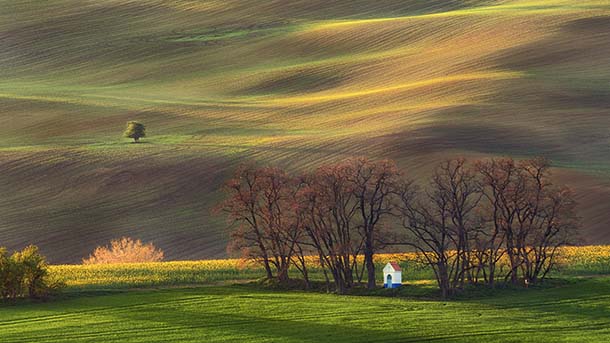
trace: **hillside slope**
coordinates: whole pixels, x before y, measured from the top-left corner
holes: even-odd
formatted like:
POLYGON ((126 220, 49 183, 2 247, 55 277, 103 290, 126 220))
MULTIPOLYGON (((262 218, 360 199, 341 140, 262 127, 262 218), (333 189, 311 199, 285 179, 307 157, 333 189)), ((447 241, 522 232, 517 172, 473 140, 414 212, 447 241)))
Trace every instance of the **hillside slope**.
POLYGON ((444 157, 459 155, 474 157, 508 155, 518 158, 543 155, 555 161, 557 181, 567 182, 577 190, 583 219, 583 240, 610 244, 610 2, 606 0, 487 1, 483 0, 275 1, 50 0, 45 2, 0 0, 0 147, 0 244, 15 248, 27 243, 38 243, 53 262, 76 262, 99 244, 123 234, 155 241, 171 259, 216 257, 225 255, 226 236, 223 220, 210 215, 209 210, 219 198, 218 189, 236 165, 249 159, 299 170, 352 155, 393 158, 414 177, 419 178, 444 157), (150 133, 144 144, 133 145, 120 137, 127 120, 142 120, 150 133))

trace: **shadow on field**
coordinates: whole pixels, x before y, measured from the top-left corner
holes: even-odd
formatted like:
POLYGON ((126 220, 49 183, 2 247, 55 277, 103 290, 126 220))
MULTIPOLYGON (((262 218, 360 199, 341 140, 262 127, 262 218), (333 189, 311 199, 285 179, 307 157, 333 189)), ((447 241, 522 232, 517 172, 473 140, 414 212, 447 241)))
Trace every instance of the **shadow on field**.
POLYGON ((285 342, 397 342, 447 341, 468 342, 474 338, 501 341, 527 337, 527 341, 546 341, 550 338, 596 337, 602 342, 610 326, 610 309, 607 305, 610 298, 610 277, 556 281, 547 287, 524 289, 503 289, 475 298, 443 301, 414 298, 379 296, 341 296, 311 292, 264 290, 250 284, 233 286, 146 290, 103 293, 89 293, 84 297, 44 304, 20 306, 21 315, 11 318, 11 314, 18 308, 0 308, 0 317, 7 316, 0 323, 0 332, 8 333, 4 342, 45 341, 161 341, 262 341, 285 342), (66 330, 47 330, 60 327, 66 330))
MULTIPOLYGON (((610 300, 610 279, 606 277, 592 277, 585 279, 555 280, 555 285, 550 287, 543 287, 536 289, 529 289, 509 290, 498 293, 496 297, 490 297, 463 301, 467 303, 476 304, 476 306, 489 306, 502 311, 513 311, 519 313, 533 312, 537 314, 533 318, 543 318, 545 324, 559 318, 567 318, 576 325, 583 323, 579 328, 604 329, 610 325, 610 308, 608 304, 610 300)), ((532 322, 538 326, 541 322, 532 322)))
MULTIPOLYGON (((273 292, 254 289, 250 287, 234 286, 223 290, 210 288, 205 290, 206 295, 220 295, 222 299, 211 300, 209 304, 192 304, 185 306, 173 306, 169 303, 161 309, 150 308, 137 311, 121 312, 121 320, 134 322, 151 320, 160 323, 159 328, 139 333, 153 337, 160 334, 167 335, 187 330, 191 332, 202 330, 202 336, 223 337, 228 341, 255 339, 265 339, 278 342, 291 341, 313 342, 330 341, 338 337, 346 341, 380 342, 392 341, 385 328, 373 329, 357 324, 358 316, 348 304, 350 297, 341 297, 330 295, 308 299, 300 292, 273 292), (327 305, 337 301, 346 304, 344 308, 327 305)), ((382 307, 366 307, 364 312, 369 316, 374 315, 381 319, 387 311, 382 307)), ((126 330, 98 333, 102 335, 130 335, 138 330, 126 330)), ((403 334, 408 332, 409 340, 421 341, 423 337, 404 328, 403 334)))
MULTIPOLYGON (((273 341, 293 341, 316 342, 339 339, 352 342, 389 342, 399 338, 401 342, 411 342, 457 340, 475 337, 511 337, 519 334, 536 336, 541 338, 575 334, 581 330, 605 330, 609 323, 610 311, 606 305, 608 298, 608 279, 578 280, 528 290, 501 289, 495 291, 493 298, 484 295, 480 299, 457 300, 446 302, 425 300, 413 298, 362 297, 322 295, 291 291, 274 292, 257 289, 249 285, 242 285, 221 289, 210 288, 204 291, 206 296, 216 295, 220 297, 199 302, 168 303, 158 308, 153 307, 120 313, 121 318, 127 321, 154 321, 162 324, 151 332, 146 331, 145 335, 172 334, 186 330, 199 330, 213 337, 224 337, 228 340, 266 339, 273 341), (478 318, 487 318, 492 322, 497 321, 499 312, 503 314, 497 325, 484 326, 478 318), (412 325, 403 325, 390 336, 389 331, 399 321, 410 321, 412 325), (562 318, 575 325, 559 324, 556 318, 562 318), (427 328, 425 332, 414 321, 430 321, 421 325, 427 328), (436 329, 434 323, 440 320, 444 322, 436 329)), ((129 335, 129 331, 117 331, 113 334, 129 335)))

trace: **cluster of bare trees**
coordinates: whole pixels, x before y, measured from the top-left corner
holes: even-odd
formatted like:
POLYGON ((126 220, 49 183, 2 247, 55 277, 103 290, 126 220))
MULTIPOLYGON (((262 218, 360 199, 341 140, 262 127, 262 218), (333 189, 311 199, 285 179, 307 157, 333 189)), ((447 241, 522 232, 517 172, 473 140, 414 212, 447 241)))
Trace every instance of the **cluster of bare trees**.
POLYGON ((225 188, 228 197, 219 206, 236 226, 230 248, 241 252, 244 257, 258 261, 264 266, 267 278, 286 282, 291 265, 299 270, 309 285, 308 263, 313 255, 324 272, 327 285, 342 293, 366 279, 367 287, 374 288, 376 276, 374 255, 389 245, 408 246, 418 251, 423 260, 432 268, 444 297, 469 284, 484 283, 492 287, 496 282, 535 283, 543 279, 552 267, 557 248, 567 243, 576 225, 573 195, 569 189, 551 184, 548 162, 541 158, 518 162, 511 159, 490 159, 468 163, 463 159, 446 160, 437 167, 427 185, 419 185, 405 177, 391 160, 375 161, 359 158, 322 166, 311 172, 295 177, 278 168, 240 167, 225 188))
POLYGON ((411 246, 418 250, 434 271, 440 289, 445 296, 461 288, 466 284, 485 283, 492 287, 498 280, 509 281, 516 285, 522 282, 527 285, 542 280, 553 266, 558 246, 568 244, 576 226, 575 205, 572 192, 567 187, 556 187, 551 183, 549 171, 550 165, 546 160, 540 158, 519 162, 509 159, 480 160, 469 166, 464 159, 445 161, 436 169, 426 190, 422 191, 410 182, 399 191, 399 210, 402 226, 410 235, 400 243, 411 246))

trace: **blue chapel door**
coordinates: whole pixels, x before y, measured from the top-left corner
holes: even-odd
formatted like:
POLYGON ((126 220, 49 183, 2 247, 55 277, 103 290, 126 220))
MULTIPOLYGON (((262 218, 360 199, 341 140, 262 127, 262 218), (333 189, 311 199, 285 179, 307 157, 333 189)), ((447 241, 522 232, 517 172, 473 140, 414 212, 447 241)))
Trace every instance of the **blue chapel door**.
POLYGON ((387 288, 392 288, 392 278, 391 274, 388 274, 387 276, 386 285, 387 283, 387 288))

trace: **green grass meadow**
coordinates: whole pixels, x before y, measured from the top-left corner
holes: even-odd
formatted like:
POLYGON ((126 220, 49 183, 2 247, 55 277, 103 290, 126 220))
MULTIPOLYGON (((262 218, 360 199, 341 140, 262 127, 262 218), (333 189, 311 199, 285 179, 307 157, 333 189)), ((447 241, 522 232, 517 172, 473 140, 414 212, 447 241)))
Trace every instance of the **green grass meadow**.
MULTIPOLYGON (((382 279, 382 267, 388 260, 399 261, 403 270, 403 287, 396 289, 379 288, 369 291, 359 286, 344 296, 327 293, 322 283, 323 273, 313 265, 310 273, 315 288, 306 291, 293 287, 288 288, 260 281, 264 271, 260 266, 237 260, 214 260, 98 265, 51 265, 50 273, 68 285, 61 293, 45 301, 21 300, 11 303, 0 303, 0 342, 258 342, 607 342, 610 338, 610 246, 564 247, 557 265, 546 282, 526 289, 503 286, 491 290, 483 287, 469 287, 448 300, 442 300, 430 269, 417 263, 413 254, 393 254, 377 256, 378 281, 382 279)), ((298 272, 291 276, 298 279, 298 272)))
POLYGON ((5 343, 22 342, 252 342, 477 342, 607 342, 610 338, 610 278, 576 279, 546 288, 522 290, 499 290, 490 295, 447 301, 441 301, 408 295, 417 292, 418 285, 403 286, 401 297, 393 297, 390 291, 376 296, 339 296, 328 294, 297 291, 272 291, 249 285, 215 286, 188 288, 127 290, 81 293, 52 302, 0 307, 0 336, 5 343))

